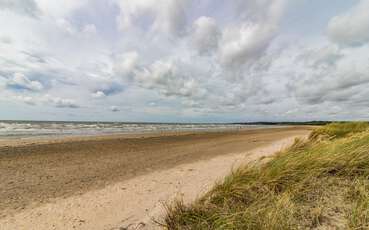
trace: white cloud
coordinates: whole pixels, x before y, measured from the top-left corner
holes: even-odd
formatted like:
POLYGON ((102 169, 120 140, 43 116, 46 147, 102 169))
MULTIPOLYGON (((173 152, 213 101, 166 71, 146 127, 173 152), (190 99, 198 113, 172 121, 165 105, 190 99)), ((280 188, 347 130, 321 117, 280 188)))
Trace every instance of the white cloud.
POLYGON ((148 67, 136 72, 135 76, 135 80, 144 87, 150 89, 156 90, 162 94, 168 96, 195 97, 202 97, 206 91, 206 89, 202 88, 197 80, 191 75, 189 71, 184 68, 180 68, 177 63, 172 60, 162 61, 164 60, 160 60, 153 63, 148 67))
POLYGON ((269 23, 273 23, 273 21, 279 21, 284 12, 287 5, 288 1, 284 0, 277 0, 273 1, 265 0, 234 0, 234 6, 236 10, 241 17, 246 20, 259 21, 269 21, 269 23))
POLYGON ((35 0, 35 1, 40 9, 43 13, 44 14, 56 18, 62 17, 86 4, 89 0, 77 0, 79 1, 73 0, 54 1, 46 0, 35 0))
POLYGON ((346 103, 353 106, 356 102, 355 97, 368 87, 369 83, 369 66, 361 61, 364 57, 358 52, 343 52, 333 45, 329 46, 324 45, 320 48, 309 48, 293 62, 288 64, 295 67, 295 75, 289 80, 288 87, 289 91, 293 93, 300 102, 304 104, 316 105, 328 102, 341 103, 346 103))
POLYGON ((272 28, 267 25, 263 25, 250 23, 246 23, 238 27, 228 28, 224 31, 223 36, 220 47, 219 57, 221 63, 227 66, 238 67, 243 64, 254 61, 261 57, 270 43, 275 34, 275 28, 272 28))
POLYGON ((343 11, 333 3, 330 11, 318 7, 325 4, 318 1, 306 2, 321 10, 316 18, 316 31, 305 32, 305 26, 298 21, 291 22, 295 18, 294 14, 306 13, 295 1, 279 0, 233 0, 229 1, 191 0, 163 0, 59 1, 35 0, 35 9, 28 11, 24 7, 32 1, 8 1, 0 0, 0 4, 6 2, 7 6, 2 8, 0 14, 0 96, 2 100, 17 101, 36 106, 28 108, 37 114, 41 106, 52 112, 53 107, 64 108, 77 108, 77 112, 90 111, 94 114, 100 113, 110 120, 124 115, 116 112, 115 116, 108 111, 123 110, 131 115, 128 119, 147 119, 155 113, 161 120, 170 119, 175 120, 180 116, 206 120, 211 117, 234 119, 253 118, 257 119, 281 117, 313 118, 314 114, 328 116, 340 116, 346 111, 355 111, 362 114, 366 113, 369 80, 367 64, 369 49, 367 34, 367 1, 362 1, 355 7, 336 17, 330 13, 343 11), (327 15, 332 19, 328 28, 329 41, 321 31, 327 28, 327 22, 319 21, 327 15))
POLYGON ((7 87, 12 89, 19 90, 23 90, 40 91, 44 89, 43 85, 38 81, 28 79, 24 74, 20 73, 15 73, 13 77, 7 81, 7 87))
POLYGON ((359 46, 365 44, 369 42, 369 16, 368 12, 369 6, 369 0, 361 0, 358 4, 346 12, 340 15, 333 17, 330 21, 328 27, 328 34, 331 40, 341 45, 350 46, 359 46))
POLYGON ((117 56, 114 67, 115 72, 121 76, 127 77, 125 76, 130 75, 131 75, 138 65, 139 57, 138 53, 135 51, 129 51, 131 52, 126 52, 121 54, 117 56))
POLYGON ((314 48, 310 49, 302 53, 300 56, 305 62, 306 60, 306 64, 314 68, 321 67, 328 67, 336 64, 340 59, 344 57, 344 55, 342 51, 335 45, 330 44, 322 47, 314 48))
POLYGON ((34 17, 37 17, 39 13, 39 10, 37 5, 35 1, 33 0, 0 0, 0 10, 9 10, 13 11, 22 15, 23 14, 34 17))
POLYGON ((75 101, 75 100, 57 97, 46 94, 46 95, 31 96, 23 95, 16 95, 14 96, 15 100, 20 101, 26 104, 34 106, 39 105, 50 106, 58 108, 79 108, 79 106, 75 101))
POLYGON ((11 38, 7 36, 3 36, 1 37, 0 38, 0 42, 1 42, 5 44, 11 44, 13 42, 11 38))
POLYGON ((29 105, 36 105, 36 100, 33 98, 29 96, 25 96, 19 95, 20 96, 16 96, 15 98, 20 101, 29 105))
POLYGON ((98 99, 106 97, 105 93, 101 91, 97 91, 93 93, 90 95, 94 98, 97 98, 98 99))
POLYGON ((119 112, 120 111, 119 107, 115 106, 111 106, 110 109, 110 111, 115 112, 119 112))
POLYGON ((118 18, 118 23, 121 29, 126 30, 130 29, 133 27, 139 27, 142 19, 148 19, 141 26, 145 27, 149 26, 153 31, 159 32, 163 32, 171 34, 178 34, 183 32, 185 24, 185 9, 187 5, 188 0, 178 0, 174 1, 170 0, 138 0, 134 1, 118 0, 121 12, 118 18))
POLYGON ((59 18, 57 21, 57 25, 59 28, 67 33, 72 35, 76 33, 77 31, 69 21, 64 18, 59 18))
POLYGON ((84 26, 82 30, 82 32, 86 33, 87 34, 96 34, 97 32, 96 26, 93 24, 88 24, 84 26))
POLYGON ((219 47, 219 60, 224 65, 233 68, 240 68, 241 65, 246 64, 252 64, 263 56, 278 32, 280 20, 286 7, 285 0, 279 0, 271 2, 269 1, 258 1, 248 0, 246 1, 237 1, 241 15, 243 21, 239 23, 229 26, 224 29, 223 34, 219 47))
POLYGON ((215 19, 213 18, 202 16, 195 20, 193 27, 192 38, 192 43, 199 53, 200 54, 208 54, 210 53, 218 47, 218 41, 221 35, 215 19))
POLYGON ((45 95, 42 99, 41 97, 41 101, 49 105, 59 108, 79 108, 79 105, 74 101, 76 100, 63 98, 58 97, 54 97, 49 95, 45 95))

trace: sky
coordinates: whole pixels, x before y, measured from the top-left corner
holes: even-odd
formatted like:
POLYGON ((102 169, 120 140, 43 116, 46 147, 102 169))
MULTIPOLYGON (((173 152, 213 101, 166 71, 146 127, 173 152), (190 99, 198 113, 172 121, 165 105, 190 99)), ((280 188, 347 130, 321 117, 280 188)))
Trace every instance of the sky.
POLYGON ((0 119, 42 120, 126 121, 165 122, 236 122, 261 121, 352 120, 369 120, 369 0, 338 0, 332 1, 308 0, 90 0, 0 0, 0 119))

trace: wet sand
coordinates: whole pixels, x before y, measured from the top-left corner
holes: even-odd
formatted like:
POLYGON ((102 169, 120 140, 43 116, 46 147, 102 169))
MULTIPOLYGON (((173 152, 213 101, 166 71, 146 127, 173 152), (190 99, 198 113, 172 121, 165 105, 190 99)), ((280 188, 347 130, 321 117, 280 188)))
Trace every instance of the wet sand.
POLYGON ((127 137, 118 135, 101 137, 77 138, 48 142, 44 140, 40 142, 23 143, 0 147, 0 218, 4 218, 49 204, 57 202, 61 199, 68 199, 103 189, 131 179, 150 174, 177 168, 183 165, 198 162, 207 162, 214 158, 238 153, 242 153, 271 144, 279 140, 295 136, 306 136, 310 129, 309 127, 290 127, 286 128, 261 129, 226 132, 172 134, 143 135, 127 137))

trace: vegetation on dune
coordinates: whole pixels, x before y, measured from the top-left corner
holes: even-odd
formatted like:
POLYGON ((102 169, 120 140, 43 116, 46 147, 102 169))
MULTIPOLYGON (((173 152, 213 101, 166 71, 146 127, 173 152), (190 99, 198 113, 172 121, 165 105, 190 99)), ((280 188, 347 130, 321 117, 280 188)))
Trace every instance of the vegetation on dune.
POLYGON ((290 148, 278 153, 268 162, 254 164, 239 168, 217 185, 203 197, 192 204, 186 205, 178 201, 168 207, 167 212, 163 225, 168 229, 289 229, 369 229, 369 134, 367 123, 333 123, 317 129, 312 132, 308 140, 297 140, 290 148))
POLYGON ((314 130, 313 131, 310 136, 309 139, 323 138, 339 138, 343 137, 368 130, 369 126, 369 122, 343 122, 341 123, 332 123, 321 127, 314 130))

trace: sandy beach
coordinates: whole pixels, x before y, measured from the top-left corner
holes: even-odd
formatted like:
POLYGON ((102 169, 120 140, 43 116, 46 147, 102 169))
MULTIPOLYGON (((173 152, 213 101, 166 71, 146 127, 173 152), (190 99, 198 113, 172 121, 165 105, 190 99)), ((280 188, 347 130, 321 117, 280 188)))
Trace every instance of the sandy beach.
POLYGON ((233 167, 271 154, 290 144, 295 137, 305 137, 310 131, 310 127, 287 127, 283 128, 262 129, 222 132, 180 133, 140 135, 127 137, 118 135, 82 138, 68 138, 60 140, 32 140, 2 144, 0 150, 0 229, 133 229, 137 227, 153 229, 151 218, 159 218, 162 211, 162 202, 167 202, 179 196, 186 200, 191 201, 228 173, 233 167))

